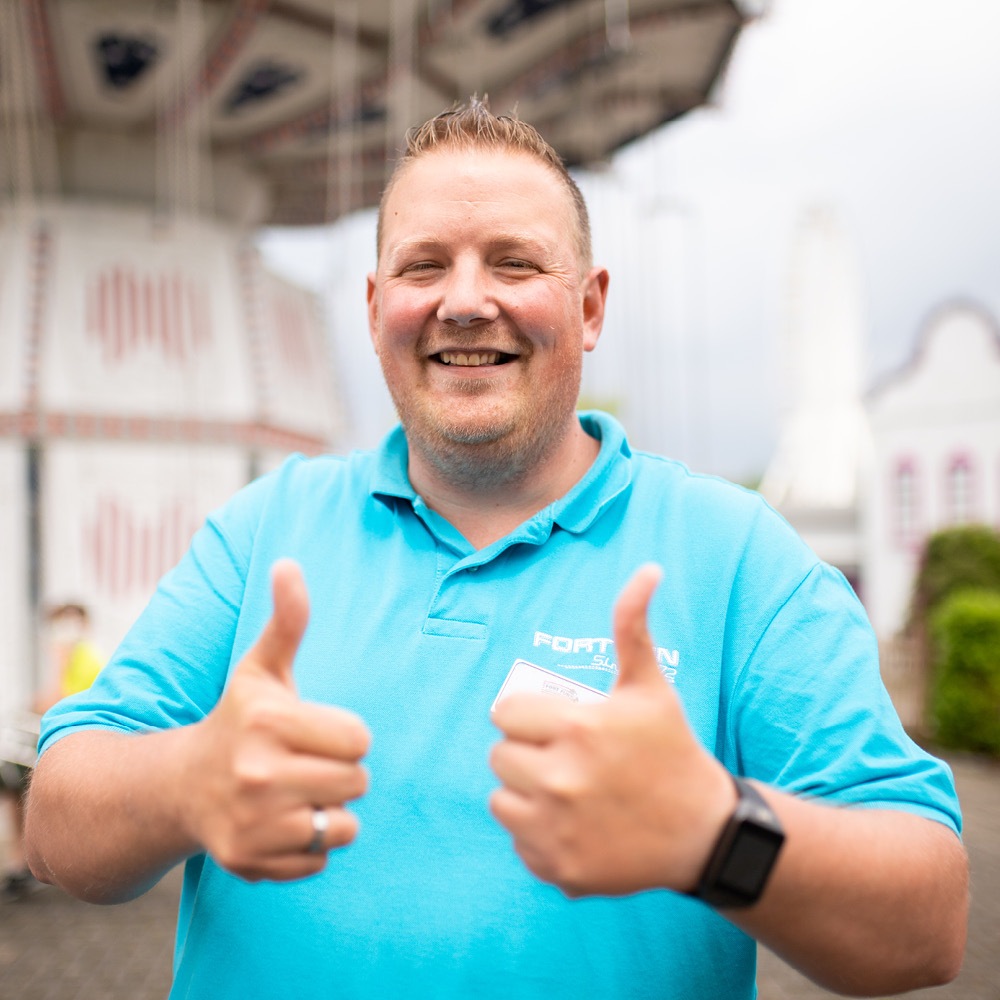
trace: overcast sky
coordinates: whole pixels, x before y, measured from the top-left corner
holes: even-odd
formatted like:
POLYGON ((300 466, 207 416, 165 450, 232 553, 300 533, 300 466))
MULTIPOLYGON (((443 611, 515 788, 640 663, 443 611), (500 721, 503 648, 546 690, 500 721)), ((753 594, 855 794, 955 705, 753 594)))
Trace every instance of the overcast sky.
MULTIPOLYGON (((608 324, 591 366, 600 365, 604 395, 642 425, 639 445, 674 453, 695 467, 746 480, 762 472, 775 445, 783 404, 781 345, 787 326, 794 237, 805 211, 821 203, 838 213, 861 279, 867 361, 863 381, 867 386, 907 360, 927 313, 952 298, 973 298, 1000 315, 1000 1, 984 0, 774 0, 768 15, 743 33, 714 107, 703 109, 622 151, 605 172, 581 180, 594 216, 595 255, 613 271, 608 324), (623 391, 659 400, 658 432, 653 432, 619 398, 623 391), (638 329, 657 338, 653 347, 637 348, 638 329)), ((266 235, 262 242, 272 267, 326 294, 344 391, 356 426, 350 444, 373 445, 391 417, 367 340, 363 305, 365 272, 373 262, 373 220, 366 213, 330 230, 266 235)))

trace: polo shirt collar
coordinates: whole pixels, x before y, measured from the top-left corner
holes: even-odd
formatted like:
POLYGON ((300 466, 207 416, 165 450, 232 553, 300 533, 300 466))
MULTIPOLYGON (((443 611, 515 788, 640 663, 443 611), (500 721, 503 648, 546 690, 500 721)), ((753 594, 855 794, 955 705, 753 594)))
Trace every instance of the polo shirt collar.
POLYGON ((619 422, 608 414, 600 411, 586 411, 579 414, 580 421, 585 431, 600 442, 600 450, 592 466, 584 476, 568 493, 549 508, 553 521, 563 529, 578 534, 584 532, 612 502, 630 486, 632 477, 631 452, 623 429, 619 422))
POLYGON ((375 460, 371 480, 370 494, 374 497, 396 497, 412 501, 416 500, 418 495, 408 479, 408 449, 405 434, 401 425, 397 425, 384 439, 375 454, 375 460))
MULTIPOLYGON (((599 453, 588 472, 565 496, 540 511, 522 527, 531 526, 547 535, 554 524, 572 533, 582 533, 594 522, 613 500, 629 488, 631 481, 631 451, 621 424, 608 414, 600 411, 585 411, 578 416, 585 431, 600 442, 599 453)), ((395 497, 415 503, 420 499, 408 479, 408 453, 405 432, 399 424, 386 437, 376 452, 369 493, 376 498, 395 497)))

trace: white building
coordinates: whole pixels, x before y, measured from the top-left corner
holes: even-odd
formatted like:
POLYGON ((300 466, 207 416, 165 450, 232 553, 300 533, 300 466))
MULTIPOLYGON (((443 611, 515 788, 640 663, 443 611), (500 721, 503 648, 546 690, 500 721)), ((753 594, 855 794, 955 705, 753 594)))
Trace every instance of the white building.
POLYGON ((1000 529, 1000 327, 992 316, 973 303, 957 302, 940 307, 926 322, 910 363, 868 394, 867 407, 873 445, 873 460, 863 508, 864 593, 867 609, 878 634, 893 636, 905 622, 914 576, 924 541, 933 532, 954 525, 979 522, 1000 529))
POLYGON ((957 301, 935 310, 919 334, 913 357, 903 368, 865 395, 861 389, 865 333, 859 281, 848 239, 831 211, 816 208, 805 215, 794 250, 785 354, 788 401, 775 454, 761 482, 761 492, 778 508, 820 557, 841 569, 856 588, 882 641, 892 640, 906 623, 911 591, 925 541, 936 530, 958 524, 983 523, 1000 528, 1000 330, 995 319, 975 304, 957 301))

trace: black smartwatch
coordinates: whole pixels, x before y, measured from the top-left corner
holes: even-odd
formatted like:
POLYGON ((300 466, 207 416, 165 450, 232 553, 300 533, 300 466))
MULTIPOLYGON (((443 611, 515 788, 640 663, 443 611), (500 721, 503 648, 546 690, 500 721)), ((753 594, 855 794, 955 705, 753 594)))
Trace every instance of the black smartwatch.
POLYGON ((714 907, 731 908, 751 906, 759 899, 776 861, 785 838, 779 819, 764 799, 751 784, 732 775, 739 796, 736 808, 724 827, 692 895, 714 907))

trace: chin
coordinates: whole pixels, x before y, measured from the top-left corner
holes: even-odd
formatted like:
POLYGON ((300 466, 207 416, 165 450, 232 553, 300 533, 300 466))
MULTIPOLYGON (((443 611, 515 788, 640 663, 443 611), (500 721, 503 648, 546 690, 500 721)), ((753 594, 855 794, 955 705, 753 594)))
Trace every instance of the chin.
POLYGON ((508 439, 518 439, 524 435, 518 432, 520 427, 529 426, 536 421, 525 420, 526 415, 515 408, 507 406, 479 407, 464 407, 460 405, 413 410, 404 425, 422 439, 439 447, 458 446, 458 447, 496 445, 508 439))
POLYGON ((436 437, 444 444, 451 444, 461 446, 471 446, 497 444, 508 438, 514 431, 513 423, 509 421, 500 422, 501 421, 468 421, 437 428, 436 437))

